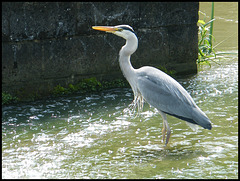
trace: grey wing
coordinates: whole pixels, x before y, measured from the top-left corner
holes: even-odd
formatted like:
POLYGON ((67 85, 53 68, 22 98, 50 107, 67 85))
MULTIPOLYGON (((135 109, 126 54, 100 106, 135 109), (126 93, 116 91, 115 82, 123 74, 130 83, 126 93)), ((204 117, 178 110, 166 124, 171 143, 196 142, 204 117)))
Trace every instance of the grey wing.
POLYGON ((138 77, 138 82, 137 80, 138 85, 138 89, 141 93, 146 101, 151 105, 160 110, 166 113, 173 115, 177 115, 183 117, 191 117, 187 113, 183 107, 191 107, 193 104, 192 105, 185 101, 184 100, 183 96, 178 90, 174 90, 177 89, 171 85, 168 81, 161 79, 155 77, 150 75, 144 75, 138 77))
POLYGON ((145 67, 144 69, 139 69, 139 73, 137 77, 137 86, 139 91, 143 96, 146 101, 151 105, 163 112, 194 124, 197 124, 202 126, 205 128, 209 129, 209 120, 204 113, 200 110, 191 97, 183 87, 176 81, 172 78, 166 74, 157 69, 149 67, 145 67))

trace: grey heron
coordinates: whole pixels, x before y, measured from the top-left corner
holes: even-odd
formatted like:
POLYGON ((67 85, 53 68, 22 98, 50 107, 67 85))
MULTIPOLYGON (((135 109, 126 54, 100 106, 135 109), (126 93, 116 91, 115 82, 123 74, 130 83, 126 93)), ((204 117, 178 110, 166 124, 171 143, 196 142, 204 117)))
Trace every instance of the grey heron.
POLYGON ((134 32, 133 28, 128 25, 119 25, 117 26, 93 26, 92 28, 95 30, 104 31, 110 33, 112 33, 125 39, 126 43, 121 49, 119 53, 119 63, 123 74, 129 83, 133 91, 134 95, 134 99, 133 104, 142 104, 143 100, 147 102, 158 110, 163 119, 163 126, 162 133, 163 141, 164 143, 166 132, 167 134, 165 144, 166 146, 168 144, 171 132, 170 128, 168 124, 166 114, 176 117, 189 123, 199 125, 206 129, 211 130, 212 127, 211 122, 204 112, 198 107, 192 98, 184 88, 174 79, 165 73, 158 69, 150 66, 145 66, 138 69, 134 69, 131 64, 130 60, 130 56, 137 50, 138 44, 138 39, 134 32))

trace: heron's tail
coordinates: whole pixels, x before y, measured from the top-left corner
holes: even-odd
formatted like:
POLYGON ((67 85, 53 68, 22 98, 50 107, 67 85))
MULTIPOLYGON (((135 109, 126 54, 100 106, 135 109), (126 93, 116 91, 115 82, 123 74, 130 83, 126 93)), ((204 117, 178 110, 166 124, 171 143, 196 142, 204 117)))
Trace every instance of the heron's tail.
POLYGON ((199 109, 201 108, 197 107, 195 108, 193 108, 192 114, 192 118, 196 123, 197 124, 203 127, 203 128, 211 130, 212 127, 211 122, 204 112, 199 109))

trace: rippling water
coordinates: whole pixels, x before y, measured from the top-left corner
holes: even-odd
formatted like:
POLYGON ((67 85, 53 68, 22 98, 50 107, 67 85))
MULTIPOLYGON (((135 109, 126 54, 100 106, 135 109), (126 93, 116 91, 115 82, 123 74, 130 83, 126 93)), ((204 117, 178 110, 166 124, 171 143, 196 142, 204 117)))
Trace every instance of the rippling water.
POLYGON ((143 111, 138 117, 133 118, 127 114, 126 108, 131 103, 133 96, 131 89, 115 89, 95 94, 90 94, 83 96, 66 97, 57 99, 51 99, 44 101, 39 101, 12 106, 3 106, 2 129, 2 170, 3 178, 206 178, 238 178, 238 67, 237 56, 225 56, 219 65, 213 63, 211 68, 206 66, 194 77, 178 80, 190 93, 198 105, 208 116, 213 123, 213 127, 211 131, 200 128, 196 131, 192 131, 184 122, 168 115, 168 122, 173 132, 167 149, 161 141, 162 118, 155 109, 145 104, 143 111))

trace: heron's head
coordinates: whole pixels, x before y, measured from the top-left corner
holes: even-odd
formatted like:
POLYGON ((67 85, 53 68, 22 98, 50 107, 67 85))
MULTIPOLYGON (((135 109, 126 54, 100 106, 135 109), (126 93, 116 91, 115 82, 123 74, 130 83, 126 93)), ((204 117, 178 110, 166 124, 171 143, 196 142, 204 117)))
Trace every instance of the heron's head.
POLYGON ((128 25, 120 25, 116 26, 93 26, 92 28, 95 30, 104 31, 110 33, 112 33, 123 38, 127 40, 132 37, 134 36, 134 37, 136 36, 134 32, 133 28, 128 25))

